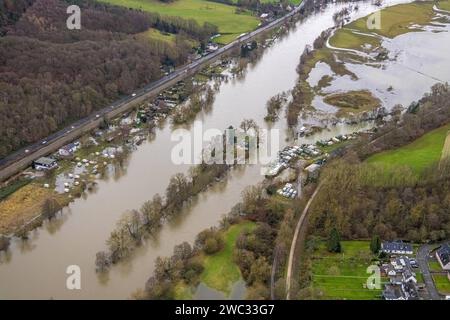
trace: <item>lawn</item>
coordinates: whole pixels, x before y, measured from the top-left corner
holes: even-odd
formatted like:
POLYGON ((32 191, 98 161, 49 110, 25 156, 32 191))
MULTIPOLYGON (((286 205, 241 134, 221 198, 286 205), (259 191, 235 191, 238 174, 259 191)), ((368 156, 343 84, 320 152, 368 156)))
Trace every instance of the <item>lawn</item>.
POLYGON ((117 5, 152 12, 156 12, 162 15, 173 16, 178 16, 187 19, 193 19, 202 25, 205 21, 214 24, 219 28, 219 32, 223 35, 215 39, 218 43, 228 43, 232 41, 241 34, 252 30, 256 28, 260 22, 258 18, 249 13, 239 14, 235 14, 236 7, 219 3, 202 0, 178 0, 172 3, 164 3, 157 0, 101 0, 99 1, 117 5))
POLYGON ((450 294, 450 281, 447 276, 448 275, 433 275, 433 279, 436 286, 439 292, 440 293, 445 295, 446 294, 450 294))
POLYGON ((343 252, 338 254, 328 252, 324 242, 319 246, 318 250, 314 252, 312 259, 313 287, 321 292, 321 299, 341 299, 366 300, 379 299, 383 290, 379 289, 370 290, 364 287, 370 274, 366 272, 367 268, 371 265, 373 256, 369 248, 369 241, 342 241, 343 252))
POLYGON ((430 260, 428 263, 430 271, 436 271, 438 272, 442 271, 442 268, 440 264, 437 260, 430 260))
POLYGON ((414 24, 423 25, 428 25, 434 15, 432 8, 434 3, 430 1, 430 2, 413 3, 407 4, 402 4, 394 6, 381 10, 380 21, 380 29, 367 30, 367 17, 362 18, 355 21, 346 26, 348 29, 356 29, 363 32, 374 32, 378 34, 389 38, 393 38, 397 36, 411 31, 410 27, 414 24))
POLYGON ((440 160, 443 146, 448 132, 450 128, 450 123, 444 126, 427 133, 411 143, 405 146, 392 150, 390 150, 373 155, 367 159, 367 163, 374 163, 383 165, 386 169, 393 168, 400 166, 408 166, 416 173, 421 173, 426 168, 440 160))
POLYGON ((209 256, 206 256, 204 262, 204 270, 201 276, 201 281, 205 283, 209 287, 223 292, 229 295, 233 283, 239 280, 241 276, 239 268, 233 261, 233 252, 237 238, 244 229, 250 230, 257 226, 255 223, 246 221, 242 223, 231 226, 224 234, 225 245, 223 249, 217 253, 209 256))

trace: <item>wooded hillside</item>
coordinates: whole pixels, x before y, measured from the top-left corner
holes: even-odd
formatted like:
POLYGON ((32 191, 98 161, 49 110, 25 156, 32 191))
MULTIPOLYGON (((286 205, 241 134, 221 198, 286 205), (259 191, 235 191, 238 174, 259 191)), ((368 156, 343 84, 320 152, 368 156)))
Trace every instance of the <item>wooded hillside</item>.
POLYGON ((182 19, 177 17, 164 17, 154 14, 96 3, 90 0, 82 0, 74 1, 82 8, 81 30, 68 30, 66 26, 68 3, 61 0, 36 0, 34 1, 0 2, 0 32, 6 33, 0 40, 0 157, 4 157, 13 150, 42 138, 73 121, 86 116, 95 110, 106 106, 110 102, 139 88, 160 77, 162 64, 178 65, 185 62, 192 47, 192 39, 202 42, 216 31, 215 26, 207 24, 200 26, 195 21, 182 19), (135 35, 150 28, 155 28, 161 31, 175 33, 176 37, 173 43, 141 38, 135 35))

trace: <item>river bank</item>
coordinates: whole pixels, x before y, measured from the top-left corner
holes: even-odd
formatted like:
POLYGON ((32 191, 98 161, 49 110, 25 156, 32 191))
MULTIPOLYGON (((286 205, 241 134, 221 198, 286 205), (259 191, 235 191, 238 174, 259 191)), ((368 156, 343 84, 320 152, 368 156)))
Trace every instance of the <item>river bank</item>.
MULTIPOLYGON (((176 173, 188 172, 190 165, 173 165, 169 160, 174 143, 169 143, 173 127, 167 126, 155 128, 154 140, 143 142, 115 173, 121 178, 100 181, 89 197, 77 199, 53 221, 44 223, 43 227, 31 232, 29 241, 13 240, 9 251, 0 265, 0 281, 6 285, 0 288, 0 296, 7 298, 19 297, 39 298, 124 298, 143 284, 153 270, 152 262, 158 256, 166 256, 172 252, 173 246, 184 241, 192 242, 201 230, 217 224, 222 214, 227 212, 239 201, 241 191, 247 186, 262 180, 260 167, 256 165, 232 172, 226 180, 216 185, 202 195, 174 221, 163 228, 157 238, 138 249, 132 260, 121 263, 111 269, 106 280, 95 273, 95 253, 105 249, 105 241, 123 212, 140 205, 157 193, 163 192, 169 177, 176 173), (82 291, 70 291, 65 288, 66 266, 77 263, 83 271, 82 291)), ((298 58, 306 45, 311 45, 321 31, 334 26, 332 15, 344 5, 334 5, 308 18, 283 38, 273 44, 255 65, 249 65, 243 77, 222 83, 209 113, 200 112, 196 119, 203 122, 204 129, 215 128, 237 127, 244 118, 254 119, 261 127, 279 129, 280 141, 293 142, 284 121, 280 120, 267 127, 264 123, 266 101, 278 93, 289 90, 294 87, 297 77, 294 66, 298 64, 298 58)), ((353 132, 364 126, 342 124, 323 130, 310 137, 303 137, 296 144, 309 143, 353 132)), ((366 15, 377 8, 361 4, 357 17, 366 15)))

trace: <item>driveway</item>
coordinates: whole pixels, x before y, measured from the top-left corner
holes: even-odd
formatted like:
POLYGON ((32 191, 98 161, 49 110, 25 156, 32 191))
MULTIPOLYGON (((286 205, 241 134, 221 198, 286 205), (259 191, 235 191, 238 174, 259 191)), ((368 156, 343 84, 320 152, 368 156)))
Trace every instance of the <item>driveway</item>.
POLYGON ((432 276, 429 269, 428 260, 428 256, 433 247, 430 245, 424 245, 419 248, 417 254, 416 259, 421 271, 422 271, 424 281, 431 300, 441 300, 442 298, 435 286, 432 276))

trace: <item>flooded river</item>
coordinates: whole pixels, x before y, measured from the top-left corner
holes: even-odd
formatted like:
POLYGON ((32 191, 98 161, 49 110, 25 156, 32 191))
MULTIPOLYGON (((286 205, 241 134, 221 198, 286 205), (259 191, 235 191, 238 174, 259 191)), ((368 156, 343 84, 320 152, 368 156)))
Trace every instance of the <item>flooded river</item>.
MULTIPOLYGON (((188 171, 189 165, 174 165, 171 161, 171 152, 176 142, 171 142, 171 125, 158 130, 153 141, 144 143, 130 155, 126 167, 119 178, 99 181, 97 190, 84 199, 78 199, 65 209, 61 217, 32 232, 30 239, 25 243, 16 239, 0 266, 0 299, 19 299, 23 298, 38 299, 119 299, 128 298, 133 291, 143 286, 152 272, 156 257, 172 255, 173 246, 184 241, 192 242, 201 230, 217 224, 223 214, 227 213, 234 204, 240 200, 241 192, 246 186, 255 184, 263 178, 257 165, 232 170, 229 177, 204 193, 175 221, 164 226, 156 239, 138 249, 130 260, 113 267, 107 277, 99 277, 95 271, 95 253, 105 249, 105 242, 123 212, 129 209, 137 208, 156 193, 163 194, 170 178, 175 173, 188 171), (81 269, 81 290, 67 290, 66 285, 66 268, 70 265, 78 265, 81 269)), ((323 30, 333 26, 333 13, 340 10, 345 5, 332 5, 322 12, 311 16, 268 49, 254 66, 249 66, 244 79, 222 83, 210 113, 198 115, 197 120, 202 121, 204 129, 215 128, 222 130, 231 125, 237 128, 244 117, 254 119, 261 127, 265 126, 263 118, 266 114, 266 102, 274 95, 293 88, 297 80, 296 67, 306 45, 311 44, 323 30)), ((311 141, 344 133, 352 132, 357 128, 341 125, 310 138, 311 141)), ((358 12, 351 18, 364 16, 376 10, 375 6, 360 3, 358 12)), ((286 120, 282 117, 273 127, 279 129, 284 144, 286 135, 286 120)), ((436 80, 423 83, 422 95, 436 80)), ((417 98, 416 94, 405 101, 401 103, 406 104, 417 98)), ((391 4, 409 1, 387 1, 391 4)), ((400 75, 397 81, 402 82, 404 77, 400 75)), ((428 42, 429 46, 438 45, 428 42)), ((437 72, 436 77, 442 76, 437 72)), ((422 65, 426 72, 427 67, 422 65)))

